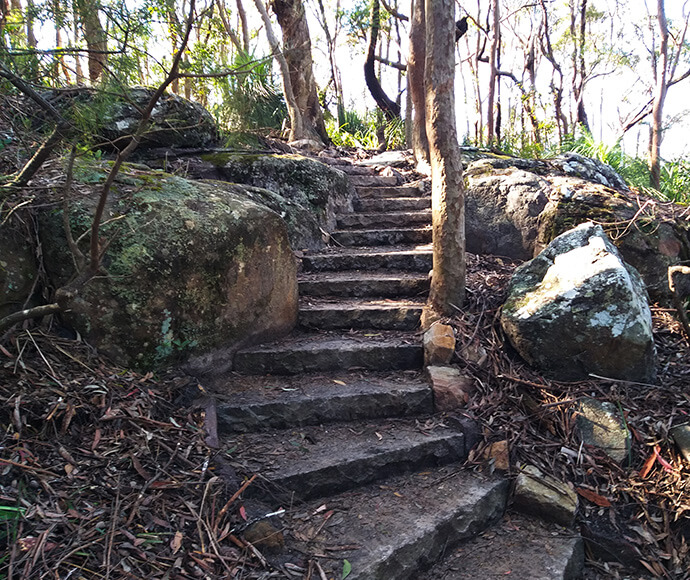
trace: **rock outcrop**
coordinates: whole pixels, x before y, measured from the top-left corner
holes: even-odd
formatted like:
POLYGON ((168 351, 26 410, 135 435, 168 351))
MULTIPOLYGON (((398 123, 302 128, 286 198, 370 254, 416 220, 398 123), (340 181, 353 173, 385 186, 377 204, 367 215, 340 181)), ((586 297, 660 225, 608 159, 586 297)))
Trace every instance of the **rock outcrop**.
POLYGON ((651 315, 643 282, 636 270, 625 263, 616 248, 608 239, 602 228, 589 222, 559 236, 537 257, 518 268, 509 285, 508 296, 501 313, 501 324, 512 345, 528 363, 548 375, 561 380, 578 380, 587 378, 590 373, 620 379, 648 383, 655 379, 655 352, 653 340, 651 315))
MULTIPOLYGON (((242 344, 290 332, 297 319, 296 263, 283 220, 275 212, 250 200, 244 188, 238 185, 190 181, 164 173, 128 168, 121 172, 106 210, 101 236, 110 243, 103 262, 104 275, 97 276, 76 292, 64 292, 58 298, 65 310, 63 319, 96 347, 117 362, 141 369, 158 368, 189 359, 205 370, 230 365, 233 349, 242 344)), ((65 284, 73 273, 72 260, 66 251, 61 212, 47 212, 40 215, 47 271, 56 288, 65 284)), ((70 219, 75 239, 90 226, 96 198, 92 193, 72 201, 70 219)), ((98 168, 90 167, 91 174, 98 174, 98 168)))
MULTIPOLYGON (((137 128, 141 117, 141 110, 145 109, 154 92, 152 88, 134 87, 127 90, 126 94, 119 96, 86 87, 75 87, 56 91, 45 91, 42 96, 67 118, 73 120, 80 127, 87 123, 84 129, 94 133, 96 143, 100 139, 99 147, 107 149, 113 148, 120 149, 124 148, 137 128)), ((210 147, 217 144, 219 136, 215 121, 210 113, 202 106, 177 95, 164 93, 151 113, 151 124, 141 141, 139 149, 152 147, 181 148, 210 147)))
POLYGON ((204 163, 195 167, 195 176, 248 185, 272 192, 285 202, 269 199, 272 195, 258 191, 264 202, 286 219, 294 249, 316 249, 323 246, 323 233, 336 230, 336 214, 352 212, 355 191, 348 178, 343 172, 320 162, 298 155, 265 155, 219 152, 205 155, 201 158, 204 163))
POLYGON ((639 197, 631 192, 620 177, 608 165, 571 153, 548 160, 529 160, 495 156, 475 150, 465 150, 463 157, 466 167, 466 228, 467 250, 473 253, 499 255, 523 260, 533 258, 559 234, 590 220, 600 224, 615 243, 625 260, 639 271, 653 299, 667 301, 669 297, 667 278, 668 267, 690 259, 690 228, 686 219, 681 219, 683 207, 639 197))

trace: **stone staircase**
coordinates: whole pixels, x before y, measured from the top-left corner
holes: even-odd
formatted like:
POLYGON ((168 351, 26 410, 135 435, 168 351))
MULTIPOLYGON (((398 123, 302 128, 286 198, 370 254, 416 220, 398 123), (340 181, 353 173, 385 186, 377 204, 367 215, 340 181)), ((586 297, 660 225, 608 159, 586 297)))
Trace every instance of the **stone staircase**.
MULTIPOLYGON (((359 195, 354 213, 338 216, 338 229, 331 233, 331 246, 320 252, 302 256, 299 328, 288 338, 239 351, 234 358, 233 373, 208 386, 215 397, 223 467, 227 461, 228 472, 257 473, 261 476, 246 490, 256 517, 284 506, 286 515, 262 521, 262 533, 247 536, 287 578, 343 578, 366 580, 404 580, 410 578, 491 578, 490 569, 474 561, 471 571, 453 558, 455 548, 464 544, 503 518, 510 493, 507 479, 489 478, 458 468, 477 440, 476 428, 464 418, 435 416, 431 390, 422 373, 423 355, 418 327, 431 267, 430 199, 419 184, 398 185, 396 177, 383 177, 371 168, 347 164, 338 167, 349 173, 359 195)), ((507 565, 512 578, 576 578, 582 545, 540 522, 530 521, 544 540, 534 559, 516 556, 507 565)), ((490 564, 511 553, 504 543, 488 541, 480 546, 490 564)))

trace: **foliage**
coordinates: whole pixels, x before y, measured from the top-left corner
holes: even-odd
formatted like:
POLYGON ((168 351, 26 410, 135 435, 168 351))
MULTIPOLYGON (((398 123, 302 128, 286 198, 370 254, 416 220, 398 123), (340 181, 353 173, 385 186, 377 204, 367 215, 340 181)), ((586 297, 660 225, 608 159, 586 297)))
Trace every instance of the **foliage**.
POLYGON ((231 65, 234 70, 247 71, 214 80, 220 95, 219 100, 210 106, 211 111, 223 127, 238 131, 260 129, 280 129, 287 117, 287 108, 281 92, 276 83, 272 73, 272 63, 270 58, 256 60, 248 55, 238 54, 231 65))
MULTIPOLYGON (((326 127, 329 137, 335 146, 354 147, 366 149, 375 149, 379 146, 378 131, 381 121, 376 113, 370 113, 362 117, 355 111, 347 110, 343 112, 344 122, 339 126, 336 119, 331 118, 326 121, 326 127)), ((384 122, 383 129, 388 149, 400 149, 405 147, 405 128, 404 121, 400 119, 393 120, 384 122)))

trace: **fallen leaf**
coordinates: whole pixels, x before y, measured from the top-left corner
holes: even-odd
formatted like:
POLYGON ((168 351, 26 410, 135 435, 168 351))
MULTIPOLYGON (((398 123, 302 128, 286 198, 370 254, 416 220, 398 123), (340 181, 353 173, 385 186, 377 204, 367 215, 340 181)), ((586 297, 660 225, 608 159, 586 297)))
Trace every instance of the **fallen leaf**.
POLYGON ((654 464, 657 456, 653 451, 647 458, 639 472, 639 476, 644 479, 646 478, 654 464))
POLYGON ((341 579, 343 580, 349 576, 352 570, 352 567, 350 563, 346 558, 344 561, 343 559, 343 567, 341 579))
POLYGON ((244 506, 240 506, 239 511, 240 517, 245 521, 249 520, 248 519, 246 512, 246 510, 244 506))
POLYGON ((182 532, 178 531, 177 531, 171 541, 170 545, 173 554, 176 554, 179 550, 181 546, 183 538, 183 536, 182 532))
POLYGON ((335 380, 334 378, 333 382, 337 384, 342 386, 346 386, 346 384, 345 382, 340 380, 335 380))
POLYGON ((577 487, 576 490, 577 494, 583 497, 593 503, 601 507, 611 507, 611 502, 606 498, 589 489, 577 487))

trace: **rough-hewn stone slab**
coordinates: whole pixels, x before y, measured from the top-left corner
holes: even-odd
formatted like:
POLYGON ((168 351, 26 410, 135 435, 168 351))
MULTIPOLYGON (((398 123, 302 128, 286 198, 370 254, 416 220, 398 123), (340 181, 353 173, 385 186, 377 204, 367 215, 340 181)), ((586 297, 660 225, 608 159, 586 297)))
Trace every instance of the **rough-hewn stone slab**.
POLYGON ((412 302, 408 300, 343 300, 335 302, 308 298, 303 298, 300 304, 299 323, 302 327, 309 328, 332 329, 368 329, 415 330, 419 325, 423 304, 419 302, 412 302))
POLYGON ((428 274, 418 274, 402 272, 396 273, 359 271, 357 272, 329 272, 314 274, 301 274, 298 279, 300 296, 341 296, 360 297, 369 296, 392 297, 422 296, 429 290, 429 279, 428 274))
POLYGON ((238 372, 248 374, 291 374, 359 368, 384 371, 388 370, 421 368, 423 357, 421 342, 412 335, 404 339, 381 330, 368 335, 362 334, 354 336, 331 337, 320 334, 292 336, 278 343, 262 345, 237 352, 233 362, 233 369, 238 372))
POLYGON ((467 455, 463 432, 440 425, 423 431, 414 419, 353 424, 304 427, 297 432, 292 430, 260 434, 245 434, 227 438, 221 446, 233 449, 233 460, 256 472, 260 472, 271 494, 280 498, 306 500, 341 492, 389 477, 463 460, 467 455))
POLYGON ((431 226, 426 227, 414 228, 405 228, 365 230, 341 230, 332 232, 331 237, 336 243, 348 246, 394 245, 399 244, 404 244, 427 243, 431 242, 432 235, 431 226))
POLYGON ((384 228, 389 227, 412 226, 419 224, 431 224, 431 209, 427 210, 411 211, 400 211, 384 213, 360 213, 342 214, 336 219, 338 228, 368 228, 375 227, 384 228))
POLYGON ((431 208, 431 197, 392 197, 390 198, 369 198, 357 199, 353 202, 353 206, 356 211, 365 212, 385 212, 422 210, 431 208))
MULTIPOLYGON (((454 472, 431 470, 410 476, 387 479, 384 485, 375 484, 359 491, 338 495, 324 502, 328 509, 333 509, 337 525, 325 525, 309 547, 313 549, 347 545, 350 549, 337 551, 338 558, 321 562, 329 578, 340 578, 344 558, 352 565, 348 580, 406 580, 419 578, 420 573, 463 540, 473 536, 501 517, 507 500, 508 482, 503 480, 488 480, 466 472, 454 472)), ((307 520, 296 530, 306 536, 310 528, 318 527, 318 516, 307 520)), ((300 512, 312 514, 322 501, 300 506, 300 512)))
POLYGON ((306 425, 318 425, 340 421, 353 421, 387 417, 399 417, 430 414, 433 410, 431 391, 428 383, 417 373, 407 371, 394 373, 354 373, 340 372, 327 374, 291 376, 240 376, 232 375, 216 378, 212 384, 204 384, 217 400, 218 429, 223 433, 261 431, 277 428, 298 427, 306 425))
POLYGON ((348 252, 305 255, 302 259, 302 266, 305 271, 332 271, 355 270, 378 270, 382 269, 415 271, 428 273, 432 267, 432 253, 431 248, 417 249, 413 247, 407 250, 396 247, 392 247, 388 250, 377 248, 366 251, 360 249, 348 252))
POLYGON ((415 577, 419 580, 484 580, 492 578, 511 578, 523 580, 572 580, 581 576, 584 563, 583 543, 578 533, 522 515, 512 513, 504 518, 501 523, 461 545, 445 560, 425 574, 415 577))

